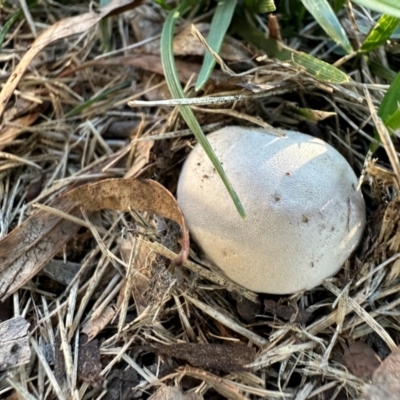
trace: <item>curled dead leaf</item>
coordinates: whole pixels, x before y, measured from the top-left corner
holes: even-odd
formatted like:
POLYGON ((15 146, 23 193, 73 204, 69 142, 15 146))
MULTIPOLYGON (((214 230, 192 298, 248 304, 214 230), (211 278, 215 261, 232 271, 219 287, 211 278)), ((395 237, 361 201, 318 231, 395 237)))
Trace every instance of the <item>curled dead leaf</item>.
POLYGON ((89 211, 98 211, 102 209, 107 209, 123 211, 128 211, 132 209, 139 211, 148 211, 174 221, 178 223, 181 229, 182 235, 182 247, 180 252, 177 257, 173 260, 174 264, 180 265, 187 260, 189 249, 189 234, 184 219, 183 215, 175 198, 167 189, 157 182, 152 180, 128 179, 109 179, 99 182, 85 185, 73 190, 68 193, 68 197, 72 200, 77 202, 80 206, 89 211))
POLYGON ((400 397, 400 348, 390 354, 375 371, 372 378, 372 385, 367 388, 366 395, 367 400, 398 400, 400 397))
POLYGON ((349 343, 349 347, 345 351, 342 360, 343 363, 353 375, 365 380, 371 380, 373 374, 375 370, 379 367, 381 363, 379 357, 371 347, 366 344, 362 342, 349 343))

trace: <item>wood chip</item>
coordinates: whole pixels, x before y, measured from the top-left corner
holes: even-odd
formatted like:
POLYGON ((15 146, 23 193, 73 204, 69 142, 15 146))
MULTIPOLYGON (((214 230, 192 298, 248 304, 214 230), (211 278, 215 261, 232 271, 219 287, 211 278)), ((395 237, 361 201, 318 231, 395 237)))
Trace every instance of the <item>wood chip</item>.
POLYGON ((8 320, 0 324, 0 370, 6 370, 9 368, 28 363, 30 360, 31 352, 29 344, 28 328, 30 324, 22 317, 17 317, 8 320))
POLYGON ((186 361, 193 366, 197 367, 213 369, 229 372, 235 372, 246 371, 246 365, 254 361, 255 357, 255 349, 244 346, 236 345, 224 345, 205 343, 180 343, 178 344, 167 345, 157 344, 153 345, 155 351, 169 357, 174 357, 186 361))
POLYGON ((88 342, 88 337, 86 334, 82 334, 80 338, 79 347, 78 372, 78 378, 94 387, 98 387, 102 385, 103 378, 100 374, 102 370, 102 365, 100 361, 100 357, 99 344, 97 339, 88 342))

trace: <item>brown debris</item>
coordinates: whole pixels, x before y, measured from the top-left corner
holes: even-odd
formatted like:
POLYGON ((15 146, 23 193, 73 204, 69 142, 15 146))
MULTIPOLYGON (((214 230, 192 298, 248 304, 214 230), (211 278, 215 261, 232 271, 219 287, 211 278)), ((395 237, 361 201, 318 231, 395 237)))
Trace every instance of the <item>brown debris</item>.
POLYGON ((188 367, 183 367, 185 368, 181 368, 184 374, 184 375, 192 377, 197 379, 202 380, 212 387, 220 394, 230 400, 246 400, 248 397, 243 396, 237 388, 232 384, 228 381, 208 372, 204 371, 200 369, 188 367))
MULTIPOLYGON (((5 299, 33 277, 43 268, 74 235, 79 230, 79 225, 67 220, 64 220, 57 216, 41 210, 35 213, 0 241, 0 299, 5 299)), ((73 208, 73 203, 62 197, 52 202, 52 206, 78 217, 80 213, 79 210, 73 208)))
POLYGON ((281 318, 286 321, 289 321, 293 323, 300 323, 304 324, 308 322, 312 315, 308 312, 304 310, 294 306, 290 305, 288 306, 279 304, 272 300, 264 300, 264 311, 272 314, 277 317, 281 318))
POLYGON ((98 317, 93 317, 86 322, 83 326, 81 332, 87 335, 86 339, 88 342, 98 335, 98 333, 102 331, 106 325, 110 323, 110 321, 114 318, 116 314, 115 310, 111 307, 107 307, 98 317))
POLYGON ((80 336, 79 348, 78 365, 78 379, 88 383, 93 387, 101 386, 102 382, 104 378, 100 374, 102 370, 102 365, 100 359, 99 343, 97 339, 88 342, 88 337, 85 333, 80 336))
POLYGON ((261 303, 259 299, 257 299, 257 302, 252 301, 241 295, 233 291, 232 296, 236 301, 236 305, 238 312, 242 319, 248 323, 253 323, 256 319, 256 315, 260 313, 261 307, 261 303))
POLYGON ((274 39, 278 41, 282 40, 280 24, 279 23, 277 16, 272 13, 268 15, 268 27, 270 34, 270 38, 274 39))
POLYGON ((375 371, 372 378, 372 384, 366 391, 367 400, 398 400, 400 393, 400 349, 389 355, 375 371))
POLYGON ((54 375, 61 388, 62 386, 63 388, 66 377, 65 374, 66 369, 65 368, 65 361, 61 346, 61 339, 59 334, 58 333, 55 337, 54 350, 54 375))
POLYGON ((250 348, 242 345, 222 345, 210 343, 180 343, 168 345, 154 344, 153 347, 157 353, 167 356, 184 360, 193 366, 197 367, 213 369, 229 372, 247 371, 246 365, 254 361, 255 355, 254 348, 250 348))
POLYGON ((373 349, 366 344, 360 341, 358 342, 354 342, 349 344, 348 348, 346 348, 342 359, 343 364, 348 368, 351 373, 360 378, 366 381, 370 381, 375 370, 380 366, 381 362, 378 356, 373 349))
POLYGON ((23 317, 16 317, 0 323, 0 372, 16 366, 28 363, 30 360, 31 352, 29 344, 29 340, 28 329, 30 325, 23 317))
POLYGON ((50 104, 48 102, 44 102, 44 103, 37 105, 37 103, 33 109, 30 108, 28 113, 22 115, 18 117, 19 113, 14 116, 15 119, 12 120, 12 125, 4 124, 5 125, 0 124, 0 151, 9 144, 23 132, 26 127, 33 125, 46 110, 50 104))
MULTIPOLYGON (((164 385, 147 400, 194 400, 197 398, 190 395, 183 394, 179 387, 173 386, 168 386, 164 385)), ((202 398, 196 397, 200 400, 202 398)))
POLYGON ((118 369, 114 370, 112 374, 109 378, 110 383, 108 386, 107 392, 103 399, 106 400, 130 400, 138 397, 133 389, 137 386, 140 381, 137 374, 132 368, 126 370, 122 370, 118 369))

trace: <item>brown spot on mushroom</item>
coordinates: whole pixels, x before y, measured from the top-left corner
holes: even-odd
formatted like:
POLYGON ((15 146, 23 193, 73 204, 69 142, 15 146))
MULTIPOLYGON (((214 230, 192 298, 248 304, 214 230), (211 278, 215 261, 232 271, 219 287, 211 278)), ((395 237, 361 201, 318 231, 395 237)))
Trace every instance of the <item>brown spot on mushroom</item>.
POLYGON ((308 223, 309 221, 308 217, 307 216, 303 214, 302 217, 302 222, 304 223, 308 223))
POLYGON ((285 174, 286 176, 290 176, 292 174, 290 172, 286 172, 285 174))

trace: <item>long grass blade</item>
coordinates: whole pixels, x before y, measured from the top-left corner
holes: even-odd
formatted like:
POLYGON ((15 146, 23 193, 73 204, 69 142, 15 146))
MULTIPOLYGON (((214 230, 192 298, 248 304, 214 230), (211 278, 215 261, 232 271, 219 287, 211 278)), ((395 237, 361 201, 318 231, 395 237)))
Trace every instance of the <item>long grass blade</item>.
POLYGON ((331 65, 308 54, 296 51, 273 39, 265 37, 264 33, 251 26, 247 21, 241 21, 235 20, 235 27, 236 31, 242 38, 263 50, 267 53, 269 57, 278 59, 282 61, 297 65, 303 68, 309 73, 318 79, 325 82, 336 84, 341 84, 350 81, 348 75, 334 66, 331 65))
POLYGON ((400 73, 398 73, 395 79, 390 86, 383 99, 380 106, 378 111, 378 115, 383 121, 387 126, 393 129, 400 129, 400 123, 398 122, 400 118, 400 110, 399 106, 400 100, 400 73))
POLYGON ((379 63, 375 61, 370 61, 369 66, 371 72, 381 78, 385 79, 390 83, 392 83, 396 77, 396 72, 379 63))
MULTIPOLYGON (((237 2, 237 0, 223 0, 218 3, 210 26, 210 30, 207 42, 212 49, 218 54, 220 50, 223 42, 223 40, 231 22, 232 18, 237 2)), ((207 51, 204 58, 202 66, 197 81, 195 89, 197 91, 202 89, 213 71, 216 61, 212 55, 207 51)))
MULTIPOLYGON (((170 12, 164 24, 161 36, 161 59, 166 79, 167 84, 171 93, 174 98, 184 98, 185 96, 178 78, 172 47, 174 30, 175 24, 182 11, 187 7, 188 2, 184 2, 174 10, 170 12)), ((203 132, 194 114, 189 106, 179 106, 178 108, 186 122, 210 159, 228 191, 241 217, 245 219, 245 211, 237 195, 229 181, 220 163, 203 132)))
POLYGON ((381 16, 374 28, 370 32, 362 45, 360 50, 363 52, 368 52, 372 51, 377 48, 383 44, 389 39, 391 35, 400 23, 400 19, 386 14, 381 16))
POLYGON ((275 5, 274 0, 245 0, 245 8, 252 12, 259 14, 261 14, 275 11, 276 10, 276 6, 275 5))
MULTIPOLYGON (((2 46, 5 38, 12 25, 20 18, 24 16, 24 12, 21 10, 19 10, 11 16, 7 22, 4 25, 0 31, 0 54, 2 51, 2 46)), ((28 5, 29 9, 32 9, 37 4, 37 0, 33 1, 28 1, 27 5, 28 5)))
MULTIPOLYGON (((382 120, 386 127, 395 130, 400 128, 400 110, 399 106, 400 100, 400 73, 398 73, 395 79, 390 86, 383 99, 378 110, 378 115, 382 120)), ((373 152, 375 152, 379 146, 371 142, 370 149, 373 152)), ((375 134, 375 139, 380 140, 379 134, 375 134)))
POLYGON ((132 84, 128 81, 121 83, 114 87, 106 90, 96 95, 90 99, 83 103, 75 107, 68 112, 65 116, 66 118, 69 117, 75 116, 80 114, 86 109, 96 103, 102 100, 111 94, 128 87, 132 84))
POLYGON ((359 4, 367 8, 386 14, 399 18, 400 18, 400 8, 398 0, 353 0, 354 2, 359 4))
POLYGON ((312 14, 315 19, 328 35, 331 39, 345 49, 348 54, 354 51, 345 32, 334 12, 327 0, 301 0, 306 9, 312 14))

